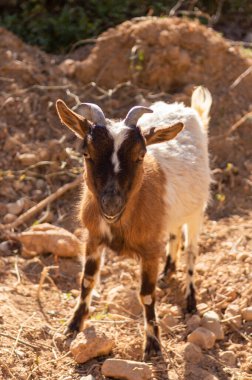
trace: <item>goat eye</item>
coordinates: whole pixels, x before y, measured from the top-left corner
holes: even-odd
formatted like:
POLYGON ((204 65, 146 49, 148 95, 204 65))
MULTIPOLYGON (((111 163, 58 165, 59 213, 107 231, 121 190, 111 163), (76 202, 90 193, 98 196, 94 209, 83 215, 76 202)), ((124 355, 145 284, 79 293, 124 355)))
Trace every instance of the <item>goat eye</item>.
POLYGON ((83 153, 84 157, 86 158, 90 158, 90 155, 86 149, 83 153))
POLYGON ((147 151, 143 150, 139 153, 138 157, 138 161, 142 161, 144 158, 146 152, 147 151))

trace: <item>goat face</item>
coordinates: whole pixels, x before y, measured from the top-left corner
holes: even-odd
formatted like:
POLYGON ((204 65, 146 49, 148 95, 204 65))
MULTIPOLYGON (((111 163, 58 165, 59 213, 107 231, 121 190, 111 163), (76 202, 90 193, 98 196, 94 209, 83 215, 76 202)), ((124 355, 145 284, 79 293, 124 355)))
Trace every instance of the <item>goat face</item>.
POLYGON ((83 143, 83 149, 85 160, 85 169, 87 185, 97 199, 101 213, 104 219, 109 223, 113 223, 118 221, 124 210, 128 201, 133 193, 139 188, 141 181, 143 170, 142 166, 143 160, 146 150, 144 137, 138 127, 130 128, 126 126, 122 123, 112 123, 106 127, 95 126, 91 128, 83 143))
POLYGON ((143 162, 146 151, 146 145, 164 141, 173 137, 182 129, 183 125, 179 123, 172 127, 160 130, 153 128, 143 134, 139 127, 136 126, 138 118, 145 112, 153 112, 149 108, 141 107, 134 107, 122 122, 113 122, 105 119, 103 112, 98 106, 91 104, 84 103, 80 109, 82 116, 74 112, 67 107, 63 101, 57 100, 57 111, 62 122, 72 130, 79 137, 83 139, 83 143, 82 147, 85 160, 85 170, 86 182, 89 189, 95 197, 99 206, 101 214, 107 223, 114 223, 118 221, 122 215, 131 197, 137 192, 141 185, 143 176, 143 162))

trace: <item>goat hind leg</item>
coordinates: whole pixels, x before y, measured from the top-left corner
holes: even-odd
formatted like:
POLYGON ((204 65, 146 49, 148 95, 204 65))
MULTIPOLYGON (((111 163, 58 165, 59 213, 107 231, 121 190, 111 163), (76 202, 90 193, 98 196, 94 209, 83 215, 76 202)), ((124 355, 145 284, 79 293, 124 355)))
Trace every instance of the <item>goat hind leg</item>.
POLYGON ((188 243, 186 255, 186 306, 187 312, 192 313, 197 311, 196 302, 195 292, 194 277, 195 265, 198 254, 198 240, 200 231, 202 224, 202 213, 200 212, 194 215, 189 221, 187 225, 187 232, 188 236, 187 237, 188 243))
POLYGON ((167 286, 167 279, 169 279, 172 274, 175 273, 176 269, 176 264, 178 257, 179 249, 180 251, 182 233, 181 229, 177 229, 176 233, 171 233, 169 239, 169 241, 166 247, 166 260, 164 268, 162 272, 159 277, 159 281, 158 283, 161 288, 167 286))

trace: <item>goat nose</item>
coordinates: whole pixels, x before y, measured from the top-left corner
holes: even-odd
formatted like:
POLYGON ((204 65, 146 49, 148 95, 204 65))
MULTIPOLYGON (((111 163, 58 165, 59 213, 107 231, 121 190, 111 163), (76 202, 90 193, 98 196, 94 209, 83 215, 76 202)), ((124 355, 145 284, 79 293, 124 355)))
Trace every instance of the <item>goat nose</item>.
POLYGON ((101 203, 103 211, 108 215, 111 216, 115 215, 121 211, 123 203, 122 201, 122 197, 118 194, 115 191, 115 194, 112 194, 110 191, 110 193, 103 195, 101 199, 101 203))

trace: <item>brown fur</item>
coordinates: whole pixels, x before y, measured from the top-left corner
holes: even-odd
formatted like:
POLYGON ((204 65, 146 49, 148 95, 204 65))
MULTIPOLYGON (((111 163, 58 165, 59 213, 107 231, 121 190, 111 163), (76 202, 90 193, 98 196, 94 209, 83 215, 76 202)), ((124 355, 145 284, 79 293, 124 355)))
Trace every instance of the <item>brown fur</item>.
POLYGON ((100 243, 108 246, 112 249, 116 247, 116 242, 122 241, 118 246, 120 254, 124 254, 129 256, 136 255, 142 258, 154 258, 154 256, 158 256, 162 253, 163 247, 162 235, 164 206, 164 174, 153 157, 146 155, 144 163, 143 178, 139 178, 138 182, 134 188, 138 190, 131 195, 125 210, 120 220, 112 225, 109 225, 113 238, 111 242, 101 234, 100 228, 100 224, 102 216, 95 198, 89 189, 85 186, 83 197, 81 204, 80 217, 83 224, 89 231, 90 238, 98 239, 100 243))

